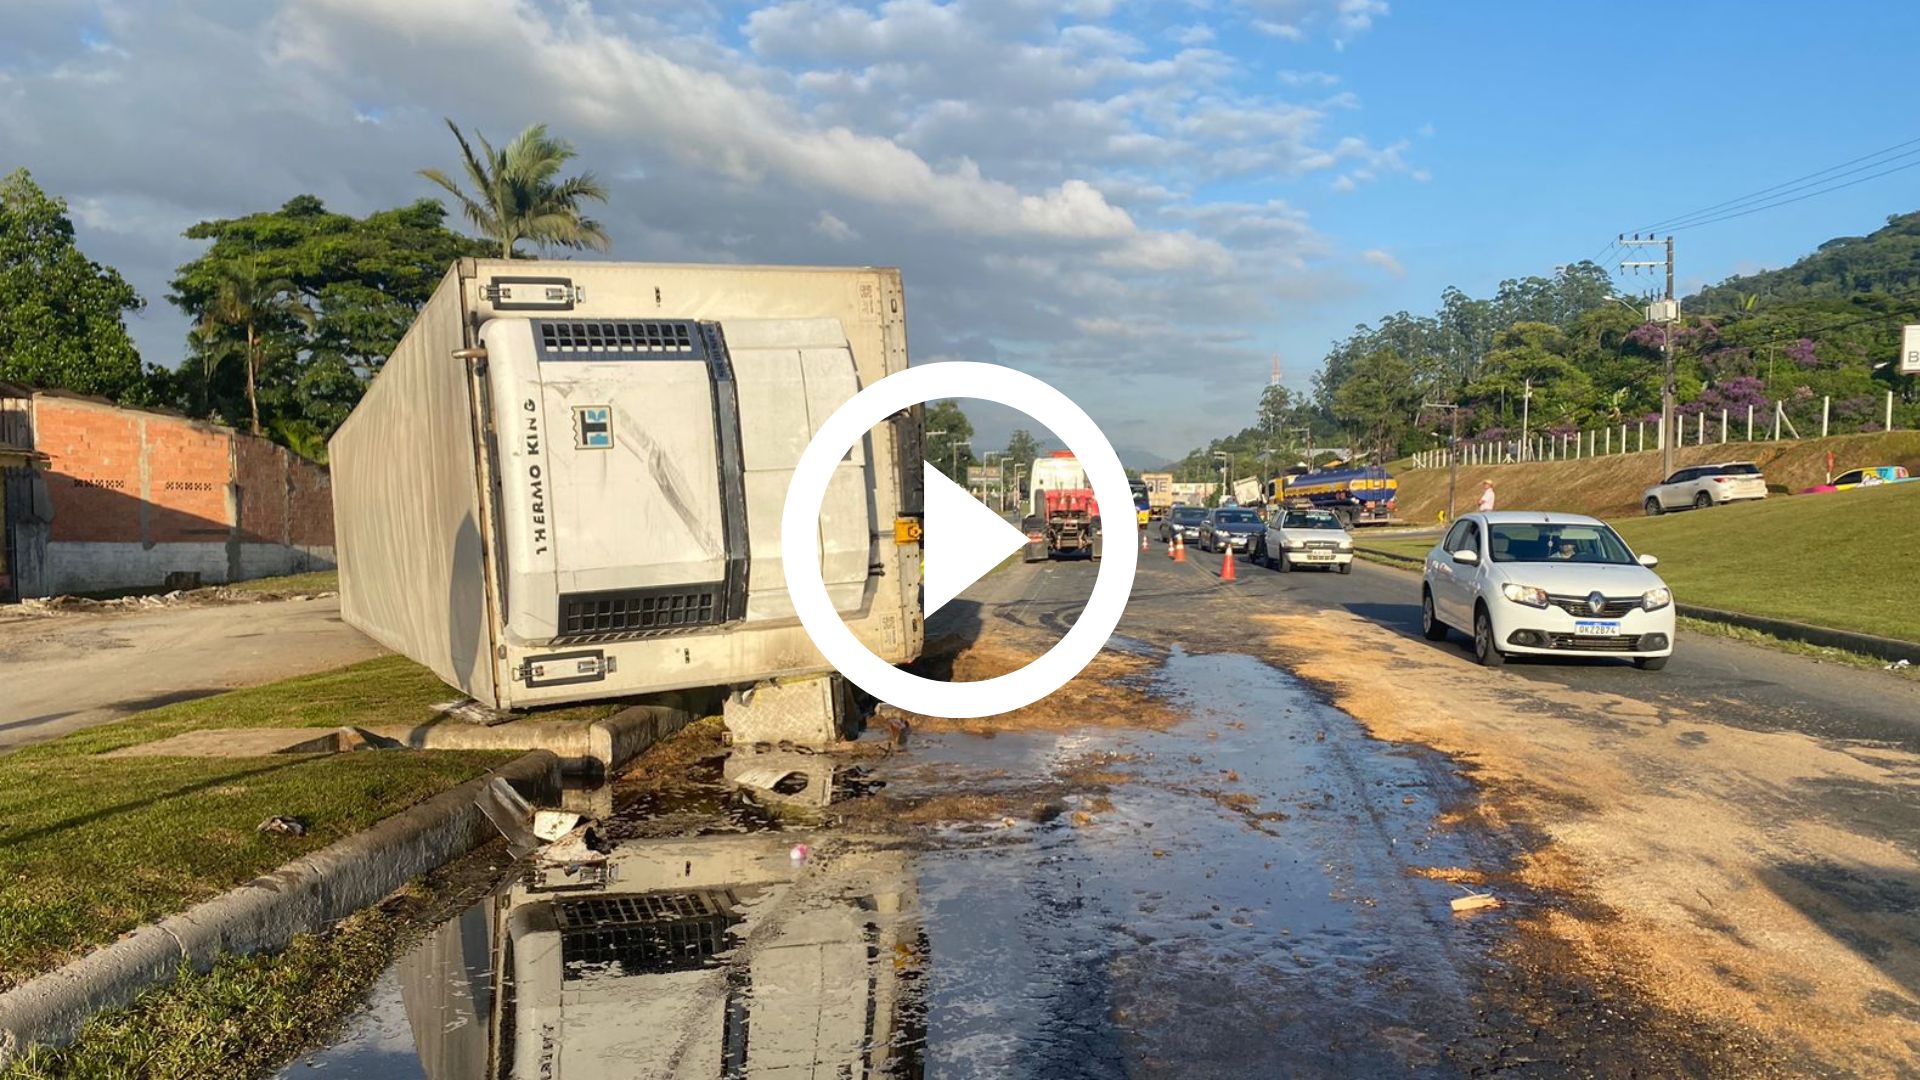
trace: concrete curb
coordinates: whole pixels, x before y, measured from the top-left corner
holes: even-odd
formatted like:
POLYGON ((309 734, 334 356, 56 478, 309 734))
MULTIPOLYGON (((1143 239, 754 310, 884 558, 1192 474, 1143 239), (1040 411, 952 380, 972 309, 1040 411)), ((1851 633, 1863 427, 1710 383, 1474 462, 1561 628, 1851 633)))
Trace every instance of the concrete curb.
MULTIPOLYGON (((1904 659, 1920 665, 1920 643, 1823 627, 1792 621, 1679 603, 1675 605, 1676 612, 1683 616, 1752 630, 1785 640, 1823 647, 1834 648, 1893 661, 1904 659)), ((1374 561, 1411 571, 1420 569, 1423 560, 1398 553, 1356 546, 1356 551, 1372 557, 1374 561)))
POLYGON ((1812 645, 1839 649, 1892 661, 1904 659, 1920 665, 1920 643, 1817 626, 1792 621, 1676 603, 1676 611, 1683 616, 1750 629, 1776 637, 1812 645))
POLYGON ((474 849, 494 833, 476 804, 476 796, 492 778, 504 778, 531 801, 556 801, 560 790, 559 758, 549 751, 535 750, 485 775, 449 790, 178 915, 145 926, 61 968, 0 994, 0 1069, 36 1044, 63 1045, 71 1042, 94 1012, 129 1005, 144 991, 172 980, 184 965, 204 972, 220 953, 245 953, 282 949, 299 933, 316 931, 379 900, 412 879, 474 849))
POLYGON ((546 750, 557 756, 564 771, 611 774, 661 738, 667 737, 696 718, 692 709, 685 704, 632 706, 613 716, 589 723, 573 722, 514 721, 489 727, 453 722, 414 726, 385 726, 365 729, 370 733, 418 750, 546 750))

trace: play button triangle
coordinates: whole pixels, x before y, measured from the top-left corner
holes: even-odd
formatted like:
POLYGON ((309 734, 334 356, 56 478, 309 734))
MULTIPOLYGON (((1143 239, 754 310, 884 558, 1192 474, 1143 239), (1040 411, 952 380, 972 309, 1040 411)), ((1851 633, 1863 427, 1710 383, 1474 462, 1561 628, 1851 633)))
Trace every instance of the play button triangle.
POLYGON ((1028 542, 1026 535, 992 511, 932 465, 924 462, 923 536, 924 566, 923 581, 924 615, 929 616, 1028 542))

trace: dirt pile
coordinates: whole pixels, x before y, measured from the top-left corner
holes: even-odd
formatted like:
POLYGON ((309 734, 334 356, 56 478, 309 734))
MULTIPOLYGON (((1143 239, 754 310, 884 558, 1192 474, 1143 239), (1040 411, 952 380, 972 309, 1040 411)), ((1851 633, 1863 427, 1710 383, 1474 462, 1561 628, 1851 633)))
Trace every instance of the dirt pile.
POLYGON ((1524 857, 1518 877, 1527 888, 1568 898, 1569 903, 1523 917, 1523 926, 1565 947, 1587 967, 1681 1013, 1710 1018, 1799 1048, 1812 1060, 1853 1075, 1900 1075, 1920 1045, 1920 970, 1910 943, 1920 939, 1920 854, 1874 829, 1870 793, 1905 790, 1920 798, 1920 757, 1874 745, 1819 740, 1793 732, 1760 733, 1716 723, 1708 709, 1661 708, 1613 695, 1545 686, 1484 669, 1343 612, 1263 616, 1271 654, 1329 691, 1335 703, 1384 739, 1425 743, 1467 764, 1485 794, 1470 814, 1494 828, 1515 828, 1545 838, 1524 857), (1382 669, 1405 676, 1381 681, 1382 669))

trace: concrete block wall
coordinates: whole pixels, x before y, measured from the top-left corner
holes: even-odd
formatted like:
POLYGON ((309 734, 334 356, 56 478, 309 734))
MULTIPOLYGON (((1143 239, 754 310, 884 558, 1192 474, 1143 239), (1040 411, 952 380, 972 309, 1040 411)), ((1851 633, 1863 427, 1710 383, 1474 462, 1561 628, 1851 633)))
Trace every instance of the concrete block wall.
POLYGON ((334 563, 330 488, 326 470, 271 443, 221 426, 56 393, 36 392, 32 407, 34 448, 48 456, 44 476, 54 519, 37 530, 16 528, 15 544, 40 543, 38 581, 19 581, 22 596, 51 595, 158 587, 174 572, 198 573, 203 585, 333 567, 334 563))

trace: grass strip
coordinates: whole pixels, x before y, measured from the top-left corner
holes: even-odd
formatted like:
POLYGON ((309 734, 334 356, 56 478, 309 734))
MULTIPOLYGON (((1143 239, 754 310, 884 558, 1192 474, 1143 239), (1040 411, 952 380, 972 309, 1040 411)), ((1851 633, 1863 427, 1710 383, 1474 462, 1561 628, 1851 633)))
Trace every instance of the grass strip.
POLYGON ((184 971, 176 981, 142 995, 131 1007, 95 1015, 71 1046, 39 1049, 0 1073, 0 1080, 193 1080, 264 1075, 331 1036, 368 993, 379 976, 437 920, 477 897, 473 888, 448 885, 438 874, 409 884, 377 906, 351 916, 324 933, 299 935, 280 953, 222 957, 207 974, 184 971))
MULTIPOLYGON (((213 728, 362 726, 431 720, 433 704, 457 696, 427 670, 398 657, 384 657, 332 671, 171 705, 0 756, 0 991, 51 969, 143 923, 173 914, 472 778, 517 756, 511 751, 397 751, 243 758, 101 757, 102 753, 192 730, 213 728), (293 816, 308 825, 305 836, 263 835, 255 828, 269 816, 293 816)), ((603 704, 537 713, 549 719, 596 719, 620 708, 603 704)))

